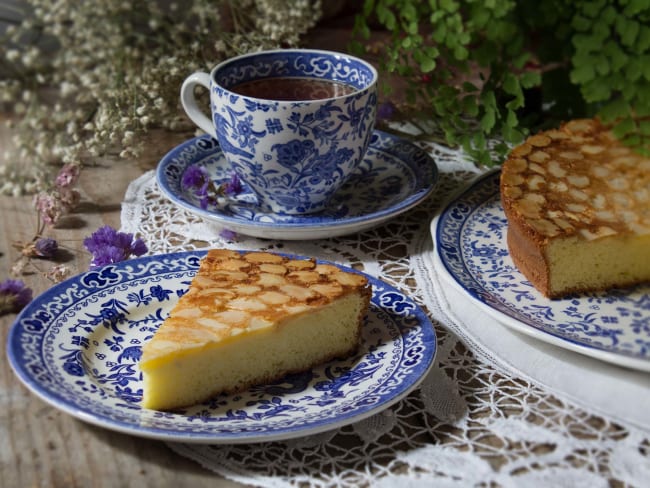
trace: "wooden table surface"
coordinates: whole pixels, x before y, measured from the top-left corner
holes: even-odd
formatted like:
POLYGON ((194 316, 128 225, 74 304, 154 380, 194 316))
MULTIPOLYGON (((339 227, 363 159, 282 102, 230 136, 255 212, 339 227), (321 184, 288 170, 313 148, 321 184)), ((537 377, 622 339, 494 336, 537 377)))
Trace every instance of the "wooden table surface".
MULTIPOLYGON (((39 487, 134 487, 142 486, 161 487, 232 487, 241 485, 221 478, 192 461, 176 454, 162 442, 140 438, 111 431, 82 422, 50 406, 28 391, 13 373, 6 356, 6 339, 15 314, 0 316, 0 347, 2 358, 0 362, 0 486, 8 488, 39 487)), ((69 249, 64 263, 76 273, 88 270, 90 255, 83 250, 82 239, 106 223, 119 230, 120 224, 120 204, 129 183, 155 164, 160 153, 187 138, 188 134, 153 134, 149 139, 151 151, 137 161, 99 161, 96 166, 82 170, 79 187, 83 197, 78 209, 49 234, 69 249)), ((33 237, 37 224, 37 215, 33 208, 31 197, 0 197, 0 280, 7 278, 18 253, 12 246, 12 242, 29 240, 33 237)), ((50 287, 52 283, 36 272, 22 278, 37 294, 50 287)), ((3 123, 0 132, 0 148, 8 147, 10 136, 3 123)))

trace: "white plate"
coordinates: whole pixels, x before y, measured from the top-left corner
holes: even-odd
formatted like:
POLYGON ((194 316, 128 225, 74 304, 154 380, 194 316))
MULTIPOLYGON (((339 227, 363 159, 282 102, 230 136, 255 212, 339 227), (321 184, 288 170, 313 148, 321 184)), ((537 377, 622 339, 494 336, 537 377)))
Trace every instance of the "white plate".
POLYGON ((507 224, 499 198, 499 173, 491 173, 478 180, 447 206, 432 226, 437 255, 446 271, 448 280, 459 286, 485 310, 505 325, 546 342, 615 364, 644 371, 650 371, 650 286, 642 286, 600 293, 577 294, 561 299, 550 300, 539 293, 514 265, 509 256, 505 239, 507 224))
POLYGON ((189 166, 198 165, 205 167, 213 180, 218 184, 231 178, 231 170, 216 140, 208 136, 201 136, 184 142, 164 156, 157 167, 157 181, 162 193, 174 203, 199 216, 211 220, 232 231, 251 236, 272 239, 301 240, 325 238, 360 232, 378 225, 416 206, 432 193, 438 178, 438 170, 434 161, 427 153, 411 143, 395 136, 379 131, 374 131, 367 154, 353 176, 333 198, 329 209, 318 213, 299 216, 285 215, 259 211, 256 197, 245 184, 243 192, 235 197, 223 199, 218 206, 211 206, 205 209, 201 208, 200 200, 191 189, 184 188, 181 182, 183 173, 189 166))
POLYGON ((286 439, 326 431, 363 419, 397 402, 416 387, 433 364, 436 348, 436 336, 431 322, 422 310, 403 293, 381 281, 368 276, 373 289, 371 309, 363 327, 360 353, 348 359, 332 361, 305 374, 289 376, 277 383, 257 386, 237 395, 221 395, 208 402, 174 413, 141 409, 142 377, 138 364, 142 344, 150 338, 189 283, 206 251, 153 256, 131 260, 84 273, 54 287, 32 301, 19 315, 9 334, 7 349, 10 364, 19 378, 33 393, 57 408, 82 420, 107 428, 135 435, 170 441, 213 443, 244 443, 286 439))

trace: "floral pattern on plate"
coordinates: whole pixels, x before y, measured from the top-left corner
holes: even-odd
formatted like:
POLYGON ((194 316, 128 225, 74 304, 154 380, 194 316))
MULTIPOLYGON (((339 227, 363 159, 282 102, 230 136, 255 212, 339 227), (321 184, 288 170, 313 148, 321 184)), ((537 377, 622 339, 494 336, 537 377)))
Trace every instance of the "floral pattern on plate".
POLYGON ((349 359, 332 361, 303 374, 291 375, 276 383, 256 386, 236 395, 221 395, 201 404, 174 413, 142 409, 139 404, 142 393, 142 376, 138 364, 142 346, 154 333, 181 294, 185 292, 205 252, 198 251, 133 259, 87 272, 55 286, 29 304, 18 317, 10 332, 7 349, 10 363, 17 375, 32 392, 59 409, 90 423, 131 434, 171 441, 233 443, 278 440, 311 434, 336 428, 366 417, 396 402, 415 388, 433 364, 436 348, 436 337, 432 324, 422 310, 404 294, 384 282, 368 276, 373 289, 371 308, 363 326, 360 351, 349 359))
POLYGON ((234 197, 220 199, 219 205, 212 205, 205 209, 201 207, 201 198, 190 189, 184 188, 181 183, 183 173, 191 165, 202 165, 217 185, 231 180, 232 171, 225 159, 217 141, 209 136, 201 136, 182 143, 163 157, 158 166, 156 176, 161 191, 173 202, 191 212, 213 221, 233 231, 257 237, 281 239, 313 239, 338 236, 365 230, 380 224, 416 206, 431 194, 438 180, 439 173, 434 160, 423 150, 403 139, 380 131, 374 131, 370 142, 370 146, 363 160, 341 190, 333 197, 327 210, 315 214, 299 215, 287 215, 261 211, 257 206, 257 200, 252 191, 244 184, 244 191, 234 197))
POLYGON ((650 287, 644 286, 598 293, 576 294, 557 300, 550 300, 539 293, 514 265, 509 256, 506 241, 507 222, 500 202, 499 189, 499 173, 490 173, 481 178, 446 207, 438 219, 435 237, 437 253, 453 282, 459 285, 486 310, 506 325, 542 340, 609 362, 636 369, 650 371, 650 287))

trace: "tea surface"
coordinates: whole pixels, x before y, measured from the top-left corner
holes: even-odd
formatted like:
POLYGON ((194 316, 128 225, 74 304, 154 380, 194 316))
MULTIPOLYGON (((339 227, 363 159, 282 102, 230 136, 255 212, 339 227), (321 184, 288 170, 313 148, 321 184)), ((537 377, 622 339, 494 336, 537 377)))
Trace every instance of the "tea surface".
POLYGON ((270 100, 287 101, 315 100, 342 96, 350 94, 356 91, 356 88, 350 85, 334 81, 310 78, 288 77, 275 77, 273 78, 263 78, 244 82, 229 88, 232 91, 241 95, 270 100))

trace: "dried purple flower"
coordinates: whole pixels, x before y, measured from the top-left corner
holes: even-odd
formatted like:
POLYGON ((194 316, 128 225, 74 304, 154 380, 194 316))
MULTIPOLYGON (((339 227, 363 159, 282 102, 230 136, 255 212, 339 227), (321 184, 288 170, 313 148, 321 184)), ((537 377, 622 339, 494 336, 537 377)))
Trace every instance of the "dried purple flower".
POLYGON ((182 176, 181 183, 184 188, 189 188, 200 189, 206 186, 207 183, 209 183, 209 178, 206 168, 196 165, 192 165, 187 168, 184 172, 182 176))
POLYGON ((232 173, 231 178, 229 182, 223 184, 223 191, 225 195, 230 196, 235 196, 243 191, 243 186, 240 179, 236 173, 232 173))
POLYGON ((231 230, 227 229, 223 229, 219 232, 219 236, 228 241, 232 242, 236 241, 238 236, 237 233, 231 230))
POLYGON ((44 223, 50 226, 54 226, 58 221, 64 212, 60 201, 56 196, 43 192, 41 192, 34 197, 34 205, 44 223))
POLYGON ((39 238, 34 245, 34 251, 37 256, 45 258, 53 258, 56 254, 58 250, 58 243, 55 239, 51 238, 39 238))
POLYGON ((65 164, 61 169, 56 177, 55 182, 56 186, 66 188, 72 186, 77 182, 80 172, 80 166, 77 164, 65 164))
POLYGON ((8 313, 18 312, 28 304, 33 299, 33 293, 31 289, 27 287, 23 281, 11 279, 8 279, 0 283, 0 315, 8 313))
POLYGON ((111 227, 107 225, 100 228, 83 241, 85 247, 93 256, 91 263, 91 267, 96 267, 123 261, 129 259, 132 255, 137 256, 141 256, 147 252, 147 247, 142 239, 138 238, 134 240, 132 234, 119 232, 111 227))
POLYGON ((223 183, 217 187, 210 178, 208 172, 204 167, 194 165, 188 167, 182 175, 181 182, 183 188, 190 188, 194 190, 195 196, 199 197, 199 202, 202 209, 208 208, 208 206, 217 204, 219 196, 235 196, 243 191, 243 186, 237 174, 233 173, 229 181, 223 183))

